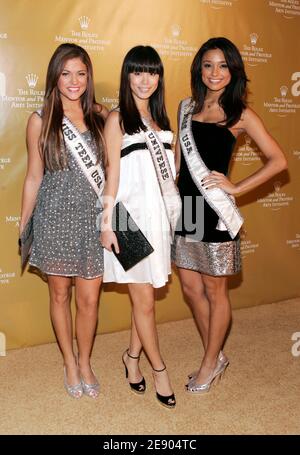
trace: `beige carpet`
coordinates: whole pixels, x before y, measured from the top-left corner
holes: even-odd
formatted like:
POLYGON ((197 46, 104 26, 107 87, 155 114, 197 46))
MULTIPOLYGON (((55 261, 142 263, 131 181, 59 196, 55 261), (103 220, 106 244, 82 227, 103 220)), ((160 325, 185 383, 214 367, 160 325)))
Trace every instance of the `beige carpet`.
POLYGON ((159 333, 161 346, 172 380, 177 399, 177 406, 175 410, 164 409, 156 400, 149 364, 142 357, 141 366, 147 382, 147 392, 143 397, 131 393, 124 377, 121 355, 128 343, 128 331, 97 336, 92 363, 101 383, 101 393, 97 401, 84 397, 77 401, 67 395, 63 387, 62 361, 55 343, 7 352, 7 357, 0 357, 0 434, 143 434, 147 435, 174 434, 300 434, 300 358, 292 355, 292 334, 300 331, 300 299, 234 311, 232 329, 225 350, 231 361, 224 379, 206 395, 194 396, 186 393, 183 386, 186 379, 186 374, 198 366, 201 356, 199 339, 192 319, 159 325, 159 333))

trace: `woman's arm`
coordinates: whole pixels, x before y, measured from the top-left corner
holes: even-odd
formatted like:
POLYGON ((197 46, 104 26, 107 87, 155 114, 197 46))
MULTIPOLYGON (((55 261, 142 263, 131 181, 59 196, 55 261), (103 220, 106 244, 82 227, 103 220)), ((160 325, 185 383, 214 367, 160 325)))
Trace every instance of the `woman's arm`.
POLYGON ((278 173, 287 168, 287 161, 280 147, 273 137, 269 133, 265 128, 263 122, 255 112, 252 109, 248 108, 243 112, 243 119, 238 122, 238 127, 241 128, 254 140, 261 151, 267 159, 267 162, 258 170, 246 178, 235 184, 232 183, 227 177, 220 173, 213 170, 210 175, 203 180, 204 186, 208 188, 218 187, 230 194, 234 195, 238 195, 253 189, 262 184, 278 173))
POLYGON ((38 191, 43 178, 44 170, 44 165, 40 155, 38 143, 41 131, 42 124, 42 120, 38 114, 32 113, 28 121, 26 133, 26 140, 28 156, 27 169, 23 187, 21 212, 20 231, 21 234, 34 208, 38 191))
POLYGON ((101 110, 101 114, 104 119, 105 120, 106 120, 109 114, 109 110, 103 105, 101 105, 102 109, 101 110))
POLYGON ((109 114, 109 113, 108 109, 103 105, 98 103, 97 102, 94 106, 94 108, 95 112, 101 116, 104 120, 105 122, 107 118, 109 114))
POLYGON ((103 202, 104 208, 101 221, 101 244, 110 251, 112 243, 117 253, 119 252, 118 243, 115 235, 112 230, 112 216, 114 204, 119 185, 120 163, 120 155, 122 140, 122 132, 119 123, 119 113, 116 111, 112 111, 109 115, 106 122, 104 130, 104 136, 106 148, 107 161, 106 170, 106 180, 103 195, 103 202))

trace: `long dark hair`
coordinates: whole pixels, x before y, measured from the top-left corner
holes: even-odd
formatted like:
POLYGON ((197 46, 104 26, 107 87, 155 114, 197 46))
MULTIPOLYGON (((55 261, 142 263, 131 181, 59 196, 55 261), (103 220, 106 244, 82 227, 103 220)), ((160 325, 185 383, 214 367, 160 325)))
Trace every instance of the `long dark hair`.
POLYGON ((146 129, 143 123, 132 94, 130 86, 129 74, 135 72, 147 72, 159 75, 159 80, 157 90, 150 96, 149 105, 152 117, 155 122, 162 130, 170 130, 170 123, 166 111, 164 97, 164 71, 162 62, 156 50, 152 47, 139 45, 131 49, 126 55, 122 65, 119 95, 120 123, 124 130, 128 134, 133 134, 146 129))
POLYGON ((231 81, 226 87, 219 99, 219 103, 224 111, 226 117, 225 122, 225 127, 230 127, 238 122, 244 109, 247 107, 247 84, 248 80, 240 53, 236 46, 229 40, 223 37, 219 37, 210 39, 203 44, 195 56, 191 68, 191 83, 192 97, 195 102, 195 113, 200 112, 203 107, 207 89, 202 80, 201 73, 201 66, 203 57, 206 52, 215 49, 220 49, 223 53, 231 75, 231 81))
POLYGON ((83 112, 85 124, 90 131, 94 139, 97 149, 97 158, 100 159, 103 147, 103 139, 102 134, 104 123, 102 116, 94 110, 96 101, 95 98, 92 63, 88 54, 83 48, 77 45, 68 43, 64 43, 59 46, 51 57, 48 67, 46 79, 46 84, 44 102, 42 110, 42 128, 39 143, 41 155, 43 159, 45 167, 51 171, 62 169, 67 166, 67 161, 65 152, 62 146, 63 140, 62 132, 63 108, 60 95, 57 84, 66 63, 69 59, 79 58, 87 68, 87 89, 81 97, 81 104, 83 112))

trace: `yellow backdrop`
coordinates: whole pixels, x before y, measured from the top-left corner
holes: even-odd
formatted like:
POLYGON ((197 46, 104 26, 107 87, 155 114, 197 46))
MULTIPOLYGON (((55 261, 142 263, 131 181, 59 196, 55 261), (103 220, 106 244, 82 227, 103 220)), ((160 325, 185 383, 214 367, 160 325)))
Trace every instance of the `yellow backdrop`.
MULTIPOLYGON (((225 36, 235 42, 242 53, 250 80, 251 104, 284 149, 289 161, 289 173, 283 173, 257 191, 240 198, 238 202, 246 220, 242 237, 243 274, 230 280, 232 304, 235 308, 261 304, 298 296, 300 291, 299 268, 300 247, 299 204, 300 141, 299 137, 300 103, 300 55, 298 51, 300 22, 300 0, 151 0, 51 0, 12 0, 0 0, 0 100, 1 104, 0 127, 0 195, 1 199, 0 218, 0 333, 9 348, 38 344, 54 340, 48 313, 48 298, 47 285, 37 275, 27 272, 21 278, 17 245, 21 192, 26 166, 25 129, 29 114, 42 105, 46 68, 54 49, 63 42, 74 42, 86 48, 94 64, 97 99, 110 109, 117 105, 119 74, 122 60, 128 49, 137 44, 151 44, 158 50, 164 62, 166 75, 167 106, 175 130, 176 112, 179 101, 189 95, 189 69, 194 54, 203 42, 213 36, 225 36)), ((125 289, 106 285, 101 297, 99 330, 104 333, 129 327, 129 300, 125 289)), ((177 320, 191 315, 183 301, 175 271, 169 286, 157 293, 157 321, 177 320)), ((261 165, 260 151, 250 137, 244 136, 239 140, 235 150, 231 176, 235 182, 253 172, 261 165)))

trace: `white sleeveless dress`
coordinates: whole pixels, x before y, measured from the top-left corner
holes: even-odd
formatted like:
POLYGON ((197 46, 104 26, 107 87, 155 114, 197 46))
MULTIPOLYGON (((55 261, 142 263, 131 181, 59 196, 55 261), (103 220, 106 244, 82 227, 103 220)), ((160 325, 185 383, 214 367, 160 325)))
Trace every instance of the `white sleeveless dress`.
MULTIPOLYGON (((150 283, 156 288, 164 286, 168 280, 168 276, 171 272, 171 260, 170 256, 171 240, 170 227, 155 170, 150 153, 146 145, 143 133, 137 133, 132 135, 124 134, 121 150, 120 171, 119 189, 116 198, 116 203, 121 201, 153 247, 155 251, 126 272, 124 270, 113 253, 104 249, 104 282, 129 283, 150 283)), ((175 169, 174 156, 171 146, 173 135, 172 131, 158 131, 159 139, 164 143, 174 179, 176 173, 175 169)))

